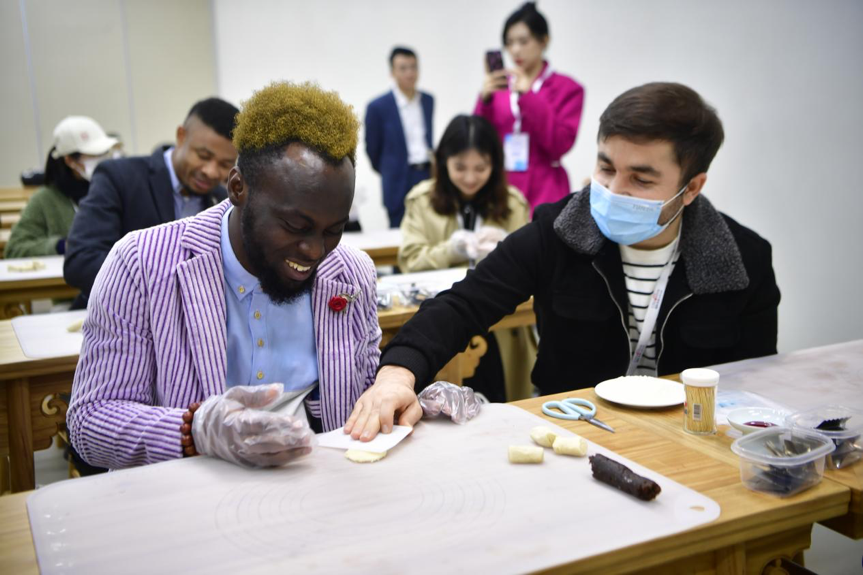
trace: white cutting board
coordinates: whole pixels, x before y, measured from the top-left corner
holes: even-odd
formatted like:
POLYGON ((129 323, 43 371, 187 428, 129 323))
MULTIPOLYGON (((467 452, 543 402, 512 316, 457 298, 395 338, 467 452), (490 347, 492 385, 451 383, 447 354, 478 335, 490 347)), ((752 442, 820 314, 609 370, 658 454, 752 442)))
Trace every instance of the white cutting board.
POLYGON ((83 335, 81 331, 69 332, 66 328, 75 322, 86 319, 87 310, 77 310, 66 312, 18 316, 11 320, 16 336, 25 356, 34 359, 71 356, 79 354, 83 343, 83 335))
POLYGON ((206 457, 184 459, 50 485, 29 496, 27 503, 41 573, 335 573, 525 573, 673 534, 716 519, 721 511, 714 501, 591 443, 589 453, 602 452, 659 483, 663 491, 653 502, 643 502, 592 479, 587 458, 560 457, 547 448, 543 465, 514 465, 507 462, 509 444, 530 444, 529 429, 548 422, 515 406, 487 404, 479 416, 462 427, 445 420, 424 421, 379 463, 357 464, 347 461, 340 450, 319 449, 300 462, 280 469, 252 471, 206 457))

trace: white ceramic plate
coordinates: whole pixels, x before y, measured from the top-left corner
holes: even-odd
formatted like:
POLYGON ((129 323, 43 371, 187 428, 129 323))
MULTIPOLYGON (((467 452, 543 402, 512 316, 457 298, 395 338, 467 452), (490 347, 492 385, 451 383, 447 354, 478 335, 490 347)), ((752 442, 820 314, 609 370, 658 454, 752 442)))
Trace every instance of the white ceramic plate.
POLYGON ((628 406, 650 408, 667 407, 682 404, 685 400, 685 394, 682 384, 674 381, 647 376, 624 376, 601 382, 595 388, 596 394, 603 399, 615 403, 628 406))
POLYGON ((784 426, 785 419, 787 412, 780 410, 769 408, 753 407, 751 408, 738 408, 728 413, 727 418, 730 425, 745 434, 764 429, 766 427, 758 426, 750 426, 745 424, 753 421, 770 423, 776 426, 784 426))

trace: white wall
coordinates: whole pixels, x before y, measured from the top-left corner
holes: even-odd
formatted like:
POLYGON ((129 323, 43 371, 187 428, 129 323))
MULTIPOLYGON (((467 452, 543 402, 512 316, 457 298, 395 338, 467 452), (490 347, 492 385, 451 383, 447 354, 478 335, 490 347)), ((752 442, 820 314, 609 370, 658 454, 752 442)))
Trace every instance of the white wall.
MULTIPOLYGON (((863 280, 861 255, 863 200, 856 177, 863 154, 863 75, 860 60, 863 48, 863 3, 855 0, 782 0, 703 2, 680 0, 542 0, 541 7, 550 21, 552 41, 548 55, 553 66, 585 84, 587 99, 578 141, 564 161, 574 184, 591 174, 599 114, 616 95, 635 85, 654 80, 678 81, 690 85, 717 107, 728 137, 712 168, 705 193, 721 209, 773 242, 776 274, 784 296, 780 309, 780 350, 785 351, 863 337, 863 307, 855 296, 863 280)), ((394 43, 413 46, 420 54, 421 86, 436 95, 435 141, 453 114, 471 111, 481 80, 483 51, 498 46, 502 23, 519 2, 494 0, 417 2, 390 0, 358 2, 335 1, 214 0, 217 75, 220 95, 237 102, 272 80, 317 80, 324 88, 336 90, 363 115, 366 103, 389 87, 387 55, 394 43)), ((357 183, 364 226, 384 227, 379 181, 361 150, 357 183)))
POLYGON ((0 186, 20 187, 19 174, 25 169, 43 167, 52 142, 53 128, 67 115, 92 116, 106 131, 119 133, 128 154, 149 154, 155 145, 175 139, 175 131, 195 101, 215 94, 216 85, 211 13, 209 0, 76 0, 72 3, 53 0, 1 0, 0 5, 0 119, 3 129, 0 163, 0 186))

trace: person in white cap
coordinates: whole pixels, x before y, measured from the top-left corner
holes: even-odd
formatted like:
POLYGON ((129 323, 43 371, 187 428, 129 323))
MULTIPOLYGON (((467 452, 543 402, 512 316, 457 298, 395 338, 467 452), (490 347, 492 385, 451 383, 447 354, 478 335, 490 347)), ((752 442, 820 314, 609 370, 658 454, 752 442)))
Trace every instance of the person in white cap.
POLYGON ((66 239, 72 224, 78 204, 88 192, 90 180, 97 165, 102 161, 111 157, 112 148, 118 143, 117 138, 109 137, 95 120, 82 116, 68 116, 55 127, 53 135, 53 145, 48 155, 45 171, 45 185, 32 196, 21 215, 20 221, 13 229, 5 251, 5 258, 33 257, 64 254, 66 239))

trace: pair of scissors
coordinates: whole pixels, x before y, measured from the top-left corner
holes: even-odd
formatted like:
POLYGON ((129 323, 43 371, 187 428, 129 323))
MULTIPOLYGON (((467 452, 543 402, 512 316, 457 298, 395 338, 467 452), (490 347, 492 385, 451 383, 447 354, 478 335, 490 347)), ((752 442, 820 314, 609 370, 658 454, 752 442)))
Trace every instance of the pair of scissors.
POLYGON ((561 401, 551 401, 545 402, 542 406, 542 412, 547 416, 568 420, 583 420, 596 426, 614 433, 614 429, 607 424, 595 418, 597 411, 596 406, 588 400, 579 398, 567 398, 561 401))

